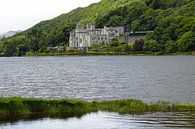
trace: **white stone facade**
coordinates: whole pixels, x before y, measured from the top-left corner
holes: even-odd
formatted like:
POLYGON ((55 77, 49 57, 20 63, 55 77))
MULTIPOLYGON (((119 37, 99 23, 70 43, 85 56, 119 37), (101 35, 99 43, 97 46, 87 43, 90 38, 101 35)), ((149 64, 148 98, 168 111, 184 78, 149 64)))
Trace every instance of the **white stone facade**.
POLYGON ((90 24, 89 24, 85 27, 77 25, 76 29, 71 32, 70 34, 69 43, 69 47, 76 48, 91 47, 91 45, 95 44, 104 45, 109 44, 111 39, 114 38, 120 37, 120 35, 124 35, 125 33, 125 28, 124 26, 114 27, 106 27, 106 26, 103 28, 95 28, 95 26, 90 24))

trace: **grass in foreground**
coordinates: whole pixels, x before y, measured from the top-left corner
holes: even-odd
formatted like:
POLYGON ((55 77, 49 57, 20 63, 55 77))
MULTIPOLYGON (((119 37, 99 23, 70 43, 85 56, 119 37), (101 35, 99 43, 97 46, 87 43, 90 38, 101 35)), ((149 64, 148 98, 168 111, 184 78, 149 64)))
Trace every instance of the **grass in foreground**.
POLYGON ((40 99, 20 98, 0 98, 0 116, 20 115, 44 114, 46 116, 50 116, 54 114, 64 114, 68 116, 78 116, 84 114, 101 110, 102 111, 114 112, 118 112, 124 114, 143 114, 149 112, 195 112, 195 104, 172 104, 164 102, 155 103, 147 104, 142 102, 142 101, 130 99, 131 100, 123 100, 101 101, 99 102, 95 101, 91 102, 79 100, 46 100, 40 99))

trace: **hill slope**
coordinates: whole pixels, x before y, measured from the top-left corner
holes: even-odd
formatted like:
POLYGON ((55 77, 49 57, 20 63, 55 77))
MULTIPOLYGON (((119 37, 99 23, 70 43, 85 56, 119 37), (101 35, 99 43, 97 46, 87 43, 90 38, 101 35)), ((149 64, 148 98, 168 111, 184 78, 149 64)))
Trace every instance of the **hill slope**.
POLYGON ((11 31, 7 32, 3 34, 0 35, 0 39, 5 38, 7 38, 15 35, 21 32, 22 31, 11 31))
POLYGON ((97 27, 101 27, 105 25, 110 26, 129 25, 133 31, 146 30, 152 30, 155 32, 148 34, 144 47, 144 50, 151 51, 165 51, 169 52, 184 51, 188 51, 193 49, 195 45, 195 38, 195 1, 193 0, 102 0, 101 2, 93 4, 87 7, 83 8, 78 8, 66 14, 63 14, 51 20, 44 21, 25 31, 13 37, 0 41, 0 52, 1 52, 8 56, 20 54, 23 54, 27 51, 38 52, 42 52, 46 51, 46 47, 49 46, 63 45, 68 43, 69 36, 69 32, 74 29, 77 24, 95 23, 97 27), (18 50, 22 52, 18 52, 18 50))

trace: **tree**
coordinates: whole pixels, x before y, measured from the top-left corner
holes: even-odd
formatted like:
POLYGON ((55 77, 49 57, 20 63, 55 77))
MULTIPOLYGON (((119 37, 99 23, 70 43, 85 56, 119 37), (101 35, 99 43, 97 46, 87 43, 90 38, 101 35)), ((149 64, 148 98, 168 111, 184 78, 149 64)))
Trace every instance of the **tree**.
POLYGON ((158 52, 160 49, 160 47, 157 41, 152 39, 151 40, 147 40, 144 45, 144 49, 145 51, 158 52))
POLYGON ((68 23, 63 29, 64 40, 61 41, 66 43, 70 42, 69 41, 70 32, 74 29, 75 29, 76 25, 72 23, 68 23))
POLYGON ((107 25, 110 26, 123 26, 124 24, 124 18, 121 16, 113 15, 115 16, 110 17, 110 19, 107 25))
POLYGON ((27 36, 29 40, 29 47, 31 51, 36 52, 39 50, 39 45, 41 44, 39 44, 41 40, 41 31, 39 31, 35 29, 31 30, 31 31, 27 33, 27 36))
POLYGON ((2 53, 6 56, 18 56, 20 52, 18 51, 23 49, 18 49, 22 47, 19 46, 22 44, 26 45, 27 44, 27 40, 25 36, 18 36, 14 38, 9 38, 2 41, 1 46, 1 50, 2 48, 1 53, 2 53))
POLYGON ((132 46, 127 44, 125 44, 124 48, 124 52, 128 52, 132 50, 132 46))
POLYGON ((26 44, 21 44, 17 46, 18 54, 16 55, 20 56, 25 55, 28 50, 28 48, 26 44))
POLYGON ((170 40, 166 43, 165 47, 165 51, 169 53, 173 53, 178 51, 177 43, 175 41, 171 40, 170 40))
POLYGON ((70 33, 74 28, 75 30, 75 26, 77 26, 73 23, 69 23, 69 22, 67 23, 63 26, 61 26, 55 29, 57 30, 53 31, 52 35, 53 36, 49 37, 49 41, 48 45, 50 46, 54 46, 53 47, 61 43, 67 44, 69 41, 70 33))
POLYGON ((16 45, 14 42, 4 42, 4 47, 3 52, 5 56, 15 56, 17 52, 16 45))
POLYGON ((140 25, 140 21, 138 20, 134 20, 132 23, 132 30, 133 32, 137 31, 140 25))
POLYGON ((165 9, 173 7, 175 7, 179 4, 177 3, 180 3, 180 1, 185 1, 183 0, 146 0, 146 4, 151 7, 155 9, 165 9))
POLYGON ((143 39, 139 39, 141 40, 136 40, 133 46, 134 51, 143 51, 144 41, 143 39))
POLYGON ((195 32, 189 31, 185 33, 179 38, 179 41, 178 39, 177 44, 179 51, 183 51, 183 52, 191 50, 189 49, 195 45, 195 32))
POLYGON ((119 42, 117 38, 113 38, 111 41, 111 46, 119 46, 119 42))
POLYGON ((147 7, 148 8, 144 2, 135 2, 131 4, 128 8, 128 12, 125 17, 125 21, 127 24, 132 23, 132 21, 136 20, 137 19, 143 14, 146 9, 147 11, 147 7))

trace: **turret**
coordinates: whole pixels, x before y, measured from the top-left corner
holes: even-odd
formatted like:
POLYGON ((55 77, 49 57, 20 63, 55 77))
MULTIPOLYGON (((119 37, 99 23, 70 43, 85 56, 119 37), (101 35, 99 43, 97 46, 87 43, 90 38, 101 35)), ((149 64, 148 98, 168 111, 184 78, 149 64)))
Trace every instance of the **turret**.
POLYGON ((87 24, 86 26, 87 30, 95 30, 95 26, 92 24, 87 24))

